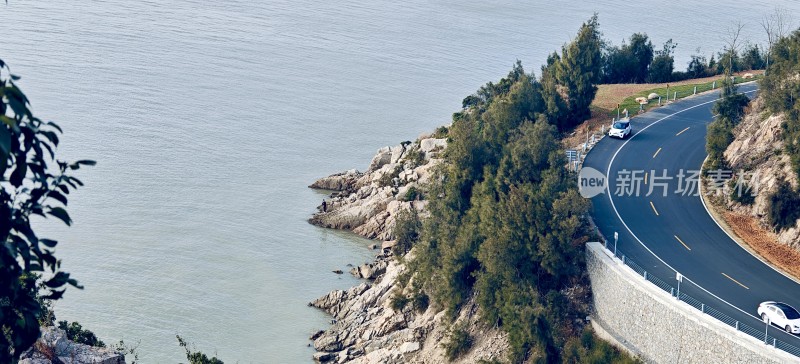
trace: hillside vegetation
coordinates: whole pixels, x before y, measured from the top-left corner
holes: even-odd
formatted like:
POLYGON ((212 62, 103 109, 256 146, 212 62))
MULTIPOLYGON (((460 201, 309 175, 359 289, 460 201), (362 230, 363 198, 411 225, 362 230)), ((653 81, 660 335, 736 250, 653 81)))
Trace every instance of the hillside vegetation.
MULTIPOLYGON (((465 100, 463 111, 455 114, 448 135, 449 141, 444 163, 430 188, 430 217, 424 220, 411 270, 418 296, 431 297, 431 302, 452 315, 474 296, 479 305, 481 319, 506 331, 509 337, 511 361, 574 362, 596 361, 603 362, 628 360, 606 345, 600 345, 590 332, 582 337, 582 320, 588 313, 588 288, 583 259, 583 245, 590 234, 585 219, 590 203, 578 195, 573 178, 566 169, 559 141, 559 130, 568 129, 587 118, 600 76, 601 53, 597 19, 593 18, 582 26, 575 40, 550 57, 540 79, 525 73, 519 62, 498 84, 489 83, 465 100)), ((455 340, 450 352, 454 358, 468 346, 468 342, 455 340)))

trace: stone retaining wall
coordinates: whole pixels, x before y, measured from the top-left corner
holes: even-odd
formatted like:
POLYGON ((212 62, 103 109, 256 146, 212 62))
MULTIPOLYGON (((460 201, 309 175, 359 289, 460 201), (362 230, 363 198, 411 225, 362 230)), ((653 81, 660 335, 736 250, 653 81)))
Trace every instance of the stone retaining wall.
POLYGON ((679 301, 657 287, 611 256, 600 243, 588 243, 586 249, 588 270, 591 281, 594 305, 593 319, 624 346, 638 355, 647 363, 800 363, 800 358, 769 346, 707 315, 701 313, 687 304, 679 301))

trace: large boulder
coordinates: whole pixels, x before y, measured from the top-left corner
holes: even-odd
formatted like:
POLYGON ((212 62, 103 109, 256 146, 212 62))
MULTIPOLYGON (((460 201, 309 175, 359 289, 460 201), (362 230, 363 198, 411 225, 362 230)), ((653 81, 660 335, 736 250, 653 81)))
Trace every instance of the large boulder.
POLYGON ((20 360, 19 364, 49 364, 53 363, 74 364, 125 364, 125 355, 108 348, 101 348, 73 342, 68 340, 65 331, 54 327, 41 328, 42 332, 41 337, 37 341, 32 348, 22 354, 20 360))
POLYGON ((374 279, 376 278, 385 272, 388 265, 388 263, 385 259, 381 259, 371 263, 366 263, 360 266, 352 268, 350 272, 355 276, 359 278, 370 279, 374 279))
POLYGON ((364 175, 353 168, 345 172, 331 175, 327 177, 324 177, 316 181, 309 186, 311 188, 338 191, 346 191, 354 189, 358 180, 364 175))
POLYGON ((445 139, 428 138, 420 140, 419 145, 420 151, 426 153, 432 152, 445 149, 447 145, 447 140, 445 139))
POLYGON ((367 173, 371 173, 379 169, 385 165, 390 163, 392 160, 392 153, 391 148, 387 146, 382 148, 377 151, 370 164, 368 168, 367 173))

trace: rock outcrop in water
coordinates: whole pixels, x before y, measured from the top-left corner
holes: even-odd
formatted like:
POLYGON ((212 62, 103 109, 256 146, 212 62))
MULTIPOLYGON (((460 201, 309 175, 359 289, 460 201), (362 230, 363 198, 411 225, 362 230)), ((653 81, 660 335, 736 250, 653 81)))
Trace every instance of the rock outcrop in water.
MULTIPOLYGON (((410 305, 396 311, 391 304, 392 298, 399 288, 396 283, 399 275, 406 269, 405 265, 391 259, 386 267, 386 272, 373 282, 364 282, 350 289, 333 291, 308 304, 330 313, 334 318, 334 324, 321 334, 315 335, 313 345, 317 352, 313 358, 319 362, 346 363, 423 363, 446 362, 445 350, 442 344, 447 341, 448 329, 451 325, 443 312, 437 312, 432 306, 419 313, 410 305)), ((474 340, 470 351, 454 362, 473 363, 483 359, 487 360, 503 358, 508 348, 505 332, 488 326, 477 320, 477 305, 471 300, 461 311, 453 324, 463 326, 474 340)))
MULTIPOLYGON (((395 220, 400 211, 413 208, 425 217, 425 184, 431 179, 434 169, 443 162, 440 157, 447 144, 445 139, 423 138, 413 143, 406 142, 398 146, 380 148, 364 173, 353 170, 328 176, 313 183, 310 187, 336 191, 308 222, 323 227, 351 230, 362 236, 383 241, 380 245, 382 252, 374 262, 351 268, 351 274, 368 280, 350 289, 333 291, 308 304, 323 310, 334 316, 332 327, 311 336, 316 353, 313 359, 323 363, 422 363, 447 362, 442 344, 448 340, 448 330, 453 325, 459 325, 473 338, 472 349, 455 362, 466 363, 503 358, 508 348, 506 333, 496 328, 488 327, 477 319, 477 305, 471 300, 462 308, 453 323, 434 307, 428 307, 420 312, 410 304, 399 310, 392 307, 392 297, 404 288, 398 283, 398 277, 406 270, 406 266, 391 256, 395 220)), ((405 256, 405 262, 413 258, 413 250, 405 256)))
POLYGON ((47 328, 42 328, 42 332, 41 336, 34 346, 22 354, 19 364, 54 364, 58 363, 67 364, 125 364, 125 358, 123 354, 108 348, 99 348, 73 342, 68 340, 65 331, 51 326, 47 328))
POLYGON ((325 203, 325 208, 319 207, 319 212, 308 221, 312 224, 329 228, 350 230, 365 237, 384 241, 393 240, 392 232, 396 216, 401 210, 414 208, 420 212, 424 211, 426 202, 421 194, 422 186, 431 178, 434 168, 441 163, 440 154, 446 146, 446 139, 425 138, 413 143, 409 142, 393 147, 386 147, 379 149, 365 173, 353 170, 328 176, 314 182, 310 187, 335 191, 325 203))

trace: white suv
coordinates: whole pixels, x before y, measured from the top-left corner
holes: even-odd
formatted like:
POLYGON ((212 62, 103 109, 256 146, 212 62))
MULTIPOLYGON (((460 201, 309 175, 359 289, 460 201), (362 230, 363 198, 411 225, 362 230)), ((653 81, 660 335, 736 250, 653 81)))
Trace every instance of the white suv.
POLYGON ((787 304, 781 302, 767 301, 760 304, 757 311, 764 322, 768 322, 783 329, 788 333, 800 333, 800 313, 792 307, 787 304))
POLYGON ((630 135, 632 130, 631 131, 630 120, 621 120, 613 123, 608 133, 609 137, 617 137, 623 139, 630 135))

